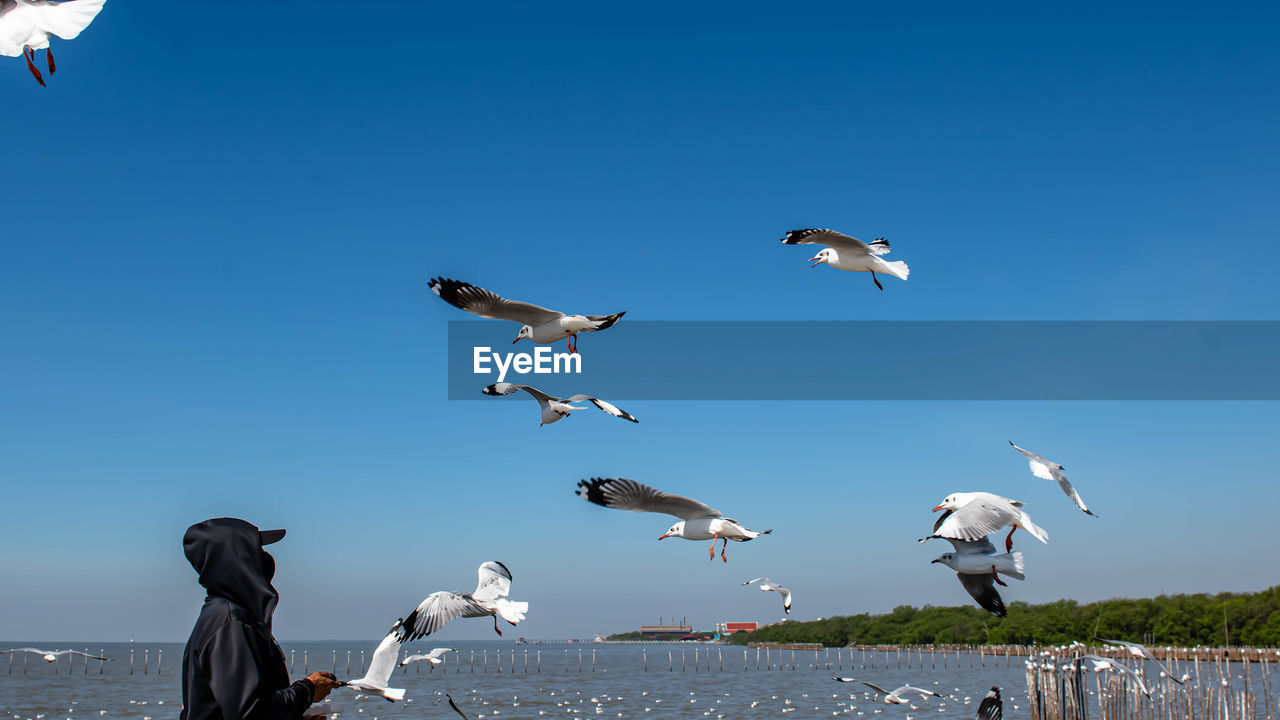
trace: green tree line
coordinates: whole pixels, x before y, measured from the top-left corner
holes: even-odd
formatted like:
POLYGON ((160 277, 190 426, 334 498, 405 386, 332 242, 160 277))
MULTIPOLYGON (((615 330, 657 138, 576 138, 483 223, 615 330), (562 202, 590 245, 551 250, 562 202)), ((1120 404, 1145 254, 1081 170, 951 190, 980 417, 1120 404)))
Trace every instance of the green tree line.
POLYGON ((1084 604, 1069 599, 1034 605, 1021 602, 1010 603, 1007 618, 997 618, 976 607, 899 606, 887 614, 839 616, 810 622, 785 622, 766 626, 750 633, 738 632, 727 641, 738 644, 757 642, 819 643, 831 647, 859 644, 984 644, 1057 645, 1092 639, 1096 628, 1099 637, 1149 643, 1155 646, 1232 646, 1280 647, 1280 586, 1257 592, 1183 595, 1163 595, 1146 599, 1116 599, 1084 604))

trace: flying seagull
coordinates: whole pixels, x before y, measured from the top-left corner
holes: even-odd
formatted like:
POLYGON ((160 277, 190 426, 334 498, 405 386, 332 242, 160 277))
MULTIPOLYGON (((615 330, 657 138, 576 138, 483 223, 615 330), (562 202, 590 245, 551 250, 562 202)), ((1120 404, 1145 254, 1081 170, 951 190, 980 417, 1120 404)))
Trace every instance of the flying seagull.
POLYGON ((1111 659, 1091 654, 1080 655, 1080 659, 1089 661, 1090 667, 1095 673, 1104 670, 1110 670, 1117 671, 1132 678, 1136 683, 1143 694, 1149 697, 1151 695, 1151 691, 1143 682, 1140 675, 1134 670, 1123 664, 1111 659))
POLYGON ((61 2, 50 0, 0 0, 0 55, 12 57, 23 56, 32 75, 41 86, 46 86, 44 78, 34 63, 37 50, 46 49, 46 65, 51 76, 56 72, 56 64, 51 52, 50 34, 68 40, 73 39, 94 20, 106 0, 68 0, 61 2))
POLYGON ((405 699, 405 690, 387 687, 396 666, 396 661, 401 645, 400 637, 403 621, 398 619, 388 633, 373 652, 369 667, 364 677, 343 683, 343 685, 371 695, 378 695, 391 702, 405 699))
POLYGON ((781 596, 785 613, 789 614, 792 602, 792 595, 791 591, 778 585, 765 576, 742 583, 743 587, 755 583, 760 583, 759 588, 762 591, 773 591, 778 592, 781 596))
POLYGON ((513 626, 524 619, 529 606, 528 602, 515 602, 506 599, 509 592, 512 576, 508 568, 502 562, 488 561, 478 567, 478 585, 473 593, 463 593, 447 591, 434 592, 422 601, 404 621, 397 634, 402 642, 413 640, 432 634, 457 617, 476 617, 493 616, 495 633, 502 635, 497 623, 499 616, 513 626))
POLYGON ((1160 669, 1163 675, 1173 680, 1179 684, 1183 684, 1184 681, 1173 675, 1164 664, 1153 655, 1148 648, 1141 644, 1127 641, 1106 639, 1095 636, 1094 639, 1099 642, 1111 645, 1125 648, 1129 654, 1133 657, 1150 661, 1155 663, 1160 669))
POLYGON ((577 494, 590 502, 606 507, 637 512, 651 512, 671 515, 681 519, 657 539, 677 537, 689 540, 712 540, 708 558, 714 559, 714 547, 717 540, 724 540, 721 552, 722 561, 727 562, 725 552, 728 541, 745 542, 770 533, 772 529, 763 531, 752 531, 701 502, 682 496, 666 493, 636 481, 620 478, 594 478, 578 482, 577 494))
POLYGON ((585 401, 589 402, 599 409, 613 416, 637 423, 639 422, 635 417, 611 404, 598 398, 583 394, 576 394, 567 398, 562 398, 549 395, 538 389, 527 385, 503 382, 499 382, 485 387, 481 390, 485 395, 496 396, 509 395, 519 390, 523 390, 538 401, 540 406, 541 426, 554 423, 569 415, 572 411, 586 409, 584 406, 574 406, 570 403, 585 401))
POLYGON ((1003 716, 1003 704, 999 687, 993 686, 985 695, 982 699, 979 705, 977 714, 973 720, 1002 720, 1003 716))
POLYGON ((932 510, 947 510, 934 524, 934 534, 920 540, 921 542, 934 537, 972 541, 978 540, 998 531, 1007 526, 1011 528, 1005 542, 1006 551, 1012 550, 1012 535, 1020 526, 1042 542, 1048 543, 1048 533, 1034 524, 1029 516, 1022 510, 1023 502, 984 492, 957 492, 949 495, 932 510))
POLYGON ((453 648, 435 648, 426 654, 417 654, 411 655, 403 659, 399 664, 403 666, 416 662, 425 661, 433 665, 437 665, 445 662, 441 659, 447 652, 458 652, 453 648))
POLYGON ((835 677, 832 679, 841 682, 859 682, 871 688, 884 696, 882 702, 887 705, 898 704, 905 704, 910 702, 902 696, 910 693, 916 693, 922 696, 928 696, 945 697, 932 691, 907 685, 902 686, 892 691, 887 690, 875 684, 854 678, 835 677))
POLYGON ((75 650, 66 650, 50 651, 28 647, 0 651, 0 654, 20 653, 24 652, 39 655, 45 661, 51 663, 55 662, 59 657, 67 655, 77 655, 85 657, 87 659, 95 659, 103 661, 111 661, 110 658, 102 657, 75 650))
POLYGON ((1056 481, 1065 494, 1085 513, 1097 517, 1097 515, 1088 509, 1082 498, 1064 474, 1062 465, 1049 461, 1014 444, 1010 440, 1009 444, 1018 452, 1028 459, 1031 472, 1038 478, 1056 481))
POLYGON ((456 307, 484 318, 506 320, 521 323, 522 327, 513 343, 523 339, 529 339, 538 344, 549 344, 567 338, 570 352, 577 353, 577 337, 579 333, 603 330, 613 325, 624 315, 626 311, 610 315, 569 315, 528 303, 505 299, 490 291, 460 281, 440 277, 430 280, 429 287, 435 294, 456 307))
POLYGON ((889 262, 879 257, 890 253, 890 244, 882 237, 868 243, 832 230, 811 228, 787 232, 781 240, 785 245, 816 244, 829 246, 810 259, 813 267, 825 263, 836 269, 854 272, 870 272, 874 283, 881 290, 885 289, 874 274, 879 271, 907 281, 909 269, 906 263, 901 261, 889 262))
POLYGON ((450 694, 446 693, 446 697, 451 708, 460 716, 469 720, 468 716, 463 712, 453 699, 450 694))
POLYGON ((1018 552, 995 555, 995 548, 987 537, 974 541, 948 539, 956 550, 952 553, 945 553, 930 563, 941 563, 956 571, 957 577, 964 588, 979 605, 989 612, 1004 618, 1008 613, 994 584, 1005 585, 999 578, 998 572, 1020 580, 1025 579, 1022 553, 1018 552))

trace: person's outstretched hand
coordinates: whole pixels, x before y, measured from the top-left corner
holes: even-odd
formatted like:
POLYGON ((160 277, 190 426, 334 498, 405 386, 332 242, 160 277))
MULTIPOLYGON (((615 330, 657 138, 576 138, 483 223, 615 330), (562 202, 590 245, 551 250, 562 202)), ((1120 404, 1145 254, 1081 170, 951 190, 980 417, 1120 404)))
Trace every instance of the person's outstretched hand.
POLYGON ((340 685, 339 680, 331 673, 318 671, 310 674, 306 679, 313 684, 314 689, 312 702, 317 703, 325 699, 332 690, 340 685))

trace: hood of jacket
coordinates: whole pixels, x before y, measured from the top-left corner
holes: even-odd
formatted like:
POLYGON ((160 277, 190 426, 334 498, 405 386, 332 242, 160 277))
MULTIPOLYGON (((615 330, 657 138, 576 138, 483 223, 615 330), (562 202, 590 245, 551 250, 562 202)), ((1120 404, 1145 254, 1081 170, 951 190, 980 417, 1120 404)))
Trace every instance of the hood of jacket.
POLYGON ((271 583, 275 570, 274 558, 264 550, 259 528, 238 518, 216 518, 192 525, 184 535, 183 544, 186 557, 198 574, 198 581, 207 591, 210 597, 224 598, 244 608, 258 621, 269 628, 279 595, 271 583))

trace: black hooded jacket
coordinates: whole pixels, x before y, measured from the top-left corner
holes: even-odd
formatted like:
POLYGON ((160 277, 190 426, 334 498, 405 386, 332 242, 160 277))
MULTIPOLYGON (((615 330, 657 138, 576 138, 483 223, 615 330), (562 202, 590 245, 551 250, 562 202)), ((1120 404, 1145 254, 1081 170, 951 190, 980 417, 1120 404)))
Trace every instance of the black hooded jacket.
POLYGON ((183 707, 180 720, 298 720, 312 702, 313 684, 305 679, 290 684, 282 650, 272 636, 271 619, 279 596, 270 583, 275 571, 274 559, 264 550, 257 526, 235 518, 218 518, 192 525, 183 537, 185 555, 199 575, 199 582, 208 593, 185 649, 183 659, 183 707))

